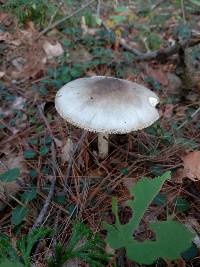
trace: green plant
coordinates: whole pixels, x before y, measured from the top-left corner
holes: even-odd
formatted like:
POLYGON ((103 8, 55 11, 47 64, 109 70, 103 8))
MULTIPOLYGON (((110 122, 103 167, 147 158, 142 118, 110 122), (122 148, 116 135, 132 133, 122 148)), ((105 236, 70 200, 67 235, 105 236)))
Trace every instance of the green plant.
POLYGON ((51 3, 47 0, 39 1, 41 0, 7 0, 2 6, 3 10, 4 10, 11 13, 18 18, 19 22, 23 24, 27 21, 30 20, 40 26, 46 26, 51 16, 54 14, 56 7, 55 5, 51 3))
POLYGON ((28 234, 23 236, 22 238, 18 240, 16 245, 16 249, 12 247, 10 238, 8 236, 1 234, 0 237, 0 267, 10 267, 14 266, 19 267, 30 267, 31 265, 31 253, 34 246, 38 240, 50 235, 51 231, 49 229, 43 228, 39 228, 32 231, 32 232, 28 234), (20 256, 16 256, 19 255, 20 253, 20 256))
POLYGON ((71 237, 68 244, 66 248, 61 245, 63 244, 57 243, 55 250, 55 255, 49 259, 48 264, 49 267, 61 267, 66 262, 72 259, 78 259, 89 264, 90 266, 97 267, 101 267, 105 266, 105 263, 108 262, 109 256, 105 253, 104 248, 104 242, 97 234, 93 234, 91 230, 83 223, 80 222, 73 225, 71 237))
POLYGON ((152 180, 145 178, 141 179, 131 190, 131 194, 135 198, 129 201, 128 204, 132 210, 134 215, 127 224, 122 225, 119 219, 117 202, 115 198, 113 200, 112 207, 112 211, 116 218, 116 221, 114 225, 104 223, 104 228, 108 231, 107 242, 113 249, 126 248, 127 256, 130 259, 142 264, 152 264, 159 258, 169 259, 173 260, 179 258, 181 253, 190 248, 192 240, 194 236, 185 226, 171 219, 165 221, 150 223, 150 228, 155 234, 155 240, 146 240, 143 242, 136 241, 133 237, 134 232, 137 228, 146 210, 150 204, 155 198, 165 181, 170 178, 170 172, 163 173, 163 175, 152 180))

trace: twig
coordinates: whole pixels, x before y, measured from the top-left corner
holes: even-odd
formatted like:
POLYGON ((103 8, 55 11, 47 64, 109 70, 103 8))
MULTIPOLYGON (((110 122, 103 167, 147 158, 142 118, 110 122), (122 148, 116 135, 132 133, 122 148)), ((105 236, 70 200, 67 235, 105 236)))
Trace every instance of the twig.
POLYGON ((50 25, 40 32, 36 39, 37 40, 43 35, 45 34, 52 29, 56 27, 65 21, 69 19, 77 14, 83 10, 97 0, 93 0, 89 2, 77 10, 73 12, 69 15, 66 16, 50 25))
POLYGON ((156 9, 157 8, 163 3, 165 2, 165 0, 161 0, 159 1, 154 5, 152 6, 152 10, 156 9))
POLYGON ((58 6, 55 11, 52 15, 48 24, 48 28, 51 24, 52 26, 53 21, 59 10, 63 4, 61 1, 59 4, 58 2, 58 6))
POLYGON ((181 0, 181 7, 182 15, 184 23, 186 23, 185 9, 184 4, 184 0, 181 0))
MULTIPOLYGON (((174 43, 176 44, 170 47, 164 48, 163 48, 159 50, 151 52, 143 53, 136 49, 129 46, 123 38, 119 38, 119 42, 122 48, 134 54, 135 56, 134 62, 135 61, 148 61, 156 59, 160 60, 162 59, 166 59, 166 58, 175 54, 179 52, 180 46, 183 49, 194 46, 200 43, 200 36, 198 35, 194 35, 193 33, 193 35, 191 38, 191 39, 178 42, 174 43)), ((104 23, 106 22, 102 22, 102 25, 108 32, 109 33, 113 35, 116 40, 117 38, 114 32, 104 23)))
MULTIPOLYGON (((54 194, 56 181, 56 162, 55 147, 53 142, 52 141, 51 147, 52 165, 53 177, 51 181, 50 191, 49 192, 45 202, 32 228, 32 230, 33 230, 40 226, 43 222, 48 210, 49 206, 54 194)), ((53 135, 50 127, 44 115, 40 106, 38 106, 38 108, 40 115, 44 121, 49 132, 53 140, 53 135)))
POLYGON ((97 6, 96 15, 98 18, 100 16, 101 6, 101 0, 98 0, 97 6))
POLYGON ((178 42, 174 45, 170 47, 165 48, 152 52, 145 53, 138 56, 136 54, 136 61, 149 61, 154 59, 158 59, 158 60, 162 59, 166 59, 166 58, 175 54, 178 53, 180 47, 184 48, 183 49, 194 46, 200 43, 200 37, 198 37, 196 38, 180 42, 178 42))
MULTIPOLYGON (((54 194, 55 188, 56 178, 56 174, 54 166, 54 164, 52 163, 53 167, 52 165, 53 173, 53 177, 51 181, 50 191, 49 192, 46 200, 39 214, 39 215, 36 220, 32 228, 32 231, 38 227, 42 224, 47 213, 49 206, 54 194)), ((52 149, 51 147, 52 155, 52 162, 54 156, 53 155, 54 145, 52 142, 52 149)))
MULTIPOLYGON (((190 117, 193 118, 200 112, 200 105, 199 107, 196 111, 192 113, 190 117)), ((179 130, 180 129, 184 126, 190 121, 188 119, 186 120, 180 125, 179 126, 177 129, 179 130)))

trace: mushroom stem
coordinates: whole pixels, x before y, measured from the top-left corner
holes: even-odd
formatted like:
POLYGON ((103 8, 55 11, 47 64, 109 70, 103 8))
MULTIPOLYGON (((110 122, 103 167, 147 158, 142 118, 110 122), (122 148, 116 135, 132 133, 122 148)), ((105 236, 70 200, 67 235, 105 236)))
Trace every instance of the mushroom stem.
POLYGON ((108 155, 108 142, 109 134, 103 133, 98 133, 98 144, 99 158, 101 159, 105 159, 108 155))

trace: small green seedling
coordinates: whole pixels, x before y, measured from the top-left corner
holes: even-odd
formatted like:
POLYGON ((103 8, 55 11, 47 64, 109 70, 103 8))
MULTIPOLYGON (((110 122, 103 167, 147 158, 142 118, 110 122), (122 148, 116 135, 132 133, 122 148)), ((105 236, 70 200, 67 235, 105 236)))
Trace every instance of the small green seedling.
POLYGON ((109 260, 109 255, 107 255, 104 249, 105 242, 96 234, 93 234, 91 230, 88 226, 81 222, 78 222, 73 225, 71 237, 67 246, 66 247, 59 243, 56 244, 55 255, 48 260, 48 267, 61 267, 70 260, 77 259, 81 261, 89 264, 89 266, 97 267, 101 267, 106 266, 109 260))
POLYGON ((112 211, 116 218, 114 226, 104 222, 104 226, 108 233, 107 238, 107 243, 114 249, 119 249, 124 247, 126 249, 127 257, 132 260, 140 264, 152 264, 159 258, 174 260, 180 257, 180 254, 190 248, 192 240, 194 236, 184 225, 178 222, 168 219, 165 221, 161 221, 149 224, 151 229, 155 234, 155 240, 146 240, 143 242, 139 242, 133 238, 134 231, 137 229, 146 210, 160 190, 166 180, 170 179, 170 172, 167 172, 160 176, 154 179, 143 178, 132 188, 130 192, 134 199, 127 202, 132 210, 133 216, 127 224, 122 225, 119 219, 117 202, 115 198, 113 200, 112 207, 112 211))
POLYGON ((33 249, 34 246, 39 239, 43 239, 51 234, 51 230, 50 230, 46 228, 39 228, 32 231, 32 232, 28 234, 23 236, 22 238, 17 241, 16 248, 15 248, 11 245, 11 241, 9 237, 3 234, 0 234, 0 267, 30 267, 31 265, 31 253, 33 249))

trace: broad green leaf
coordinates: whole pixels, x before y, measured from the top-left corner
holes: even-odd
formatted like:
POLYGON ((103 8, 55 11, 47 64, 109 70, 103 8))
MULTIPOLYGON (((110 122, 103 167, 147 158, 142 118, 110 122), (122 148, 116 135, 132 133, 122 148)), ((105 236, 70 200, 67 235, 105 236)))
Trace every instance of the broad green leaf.
POLYGON ((20 174, 20 172, 19 168, 12 168, 14 169, 10 169, 2 174, 0 174, 0 180, 4 182, 10 182, 15 181, 20 174))
POLYGON ((17 207, 13 209, 12 214, 12 216, 11 221, 13 225, 19 225, 24 219, 28 213, 28 209, 24 207, 18 206, 17 207))
POLYGON ((28 202, 29 202, 36 198, 37 194, 37 192, 36 188, 30 188, 29 190, 24 192, 21 196, 21 201, 28 202))
POLYGON ((127 254, 128 258, 137 262, 141 264, 151 264, 156 261, 158 257, 166 259, 174 260, 180 257, 180 253, 184 251, 191 246, 192 234, 187 230, 185 226, 175 221, 169 220, 150 224, 150 228, 153 230, 156 235, 156 241, 152 241, 146 240, 148 241, 140 242, 134 241, 128 244, 126 248, 127 250, 127 254))
MULTIPOLYGON (((104 222, 104 226, 108 233, 107 237, 107 241, 112 248, 117 249, 124 247, 126 248, 128 258, 137 262, 140 264, 151 264, 159 258, 169 259, 173 260, 179 258, 181 253, 191 246, 191 242, 194 236, 185 226, 175 221, 169 220, 149 224, 155 235, 155 241, 149 240, 142 242, 137 241, 133 237, 134 232, 137 228, 145 212, 157 195, 165 181, 170 178, 170 172, 167 172, 160 176, 154 179, 143 178, 135 185, 133 187, 130 193, 135 199, 128 201, 128 205, 132 210, 133 216, 126 225, 121 225, 118 218, 113 226, 104 222)), ((115 216, 117 212, 117 204, 115 199, 112 204, 113 208, 112 209, 115 216)))

